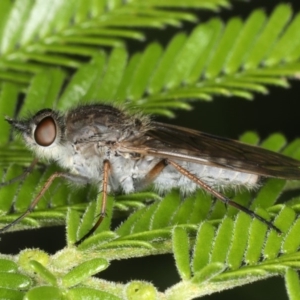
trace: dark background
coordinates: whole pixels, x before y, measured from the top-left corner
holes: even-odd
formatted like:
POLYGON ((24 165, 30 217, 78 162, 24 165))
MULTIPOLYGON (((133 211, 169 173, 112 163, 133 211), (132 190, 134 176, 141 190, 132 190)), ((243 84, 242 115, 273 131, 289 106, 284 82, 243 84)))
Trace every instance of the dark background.
MULTIPOLYGON (((268 95, 256 94, 253 101, 243 100, 236 98, 215 97, 213 102, 208 103, 203 101, 193 102, 193 111, 176 111, 177 118, 170 120, 158 118, 158 120, 196 129, 214 134, 237 139, 245 130, 254 130, 263 138, 274 132, 281 132, 290 140, 300 136, 299 100, 300 88, 300 81, 291 80, 289 89, 270 87, 268 95)), ((101 277, 111 281, 127 282, 132 279, 142 279, 150 281, 162 291, 179 280, 172 255, 161 255, 153 257, 132 259, 124 261, 116 261, 105 271, 101 273, 101 277)), ((22 249, 36 247, 43 249, 48 252, 54 253, 64 247, 64 226, 5 234, 1 239, 1 253, 16 254, 22 249)), ((288 299, 285 290, 283 278, 272 278, 266 280, 202 298, 211 300, 226 299, 276 299, 283 300, 288 299)), ((222 10, 220 17, 225 21, 234 16, 241 16, 244 20, 254 8, 263 8, 270 13, 279 1, 259 0, 246 3, 237 1, 231 10, 222 10)), ((157 30, 148 30, 148 39, 166 44, 177 30, 170 28, 161 32, 157 30)), ((128 49, 132 52, 144 49, 145 45, 139 42, 131 42, 128 49)), ((200 22, 204 22, 214 16, 213 12, 203 11, 199 15, 200 22)), ((300 11, 300 0, 289 1, 296 12, 300 11)), ((189 32, 195 26, 192 24, 184 24, 182 30, 189 32)))

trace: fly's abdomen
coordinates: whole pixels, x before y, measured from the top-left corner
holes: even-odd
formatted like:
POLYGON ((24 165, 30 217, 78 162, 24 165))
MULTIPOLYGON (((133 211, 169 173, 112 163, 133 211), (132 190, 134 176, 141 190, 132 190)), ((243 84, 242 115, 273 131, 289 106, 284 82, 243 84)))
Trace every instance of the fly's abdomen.
POLYGON ((230 187, 240 186, 244 186, 248 188, 254 188, 258 181, 258 175, 247 173, 226 169, 214 167, 206 166, 202 166, 202 171, 197 173, 197 177, 214 187, 218 188, 219 187, 223 188, 230 187))
MULTIPOLYGON (((186 162, 176 162, 179 164, 193 175, 212 187, 218 190, 229 188, 244 187, 251 189, 256 187, 258 182, 259 176, 254 174, 240 172, 238 171, 203 165, 199 164, 192 163, 186 162)), ((169 165, 162 172, 156 179, 154 182, 156 189, 161 192, 167 191, 173 188, 180 188, 181 192, 188 193, 194 192, 198 188, 200 188, 196 183, 192 181, 186 176, 182 174, 169 165)))

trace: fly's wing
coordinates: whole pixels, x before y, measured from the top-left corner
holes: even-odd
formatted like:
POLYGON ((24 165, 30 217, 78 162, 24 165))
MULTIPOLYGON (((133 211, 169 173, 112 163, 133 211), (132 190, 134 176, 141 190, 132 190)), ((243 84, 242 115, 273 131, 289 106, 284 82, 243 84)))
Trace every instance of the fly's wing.
POLYGON ((151 155, 163 158, 167 158, 186 161, 240 171, 248 173, 252 173, 268 177, 274 177, 286 179, 300 179, 300 161, 295 160, 280 154, 254 146, 249 145, 236 141, 181 127, 157 122, 151 122, 152 129, 146 132, 144 138, 136 142, 136 146, 131 149, 135 152, 145 155, 151 155))

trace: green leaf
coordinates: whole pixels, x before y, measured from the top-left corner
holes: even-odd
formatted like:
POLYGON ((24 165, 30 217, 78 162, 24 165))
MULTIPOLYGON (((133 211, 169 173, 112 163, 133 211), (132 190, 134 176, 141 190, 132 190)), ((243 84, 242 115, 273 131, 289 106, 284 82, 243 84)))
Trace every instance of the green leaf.
POLYGON ((200 271, 196 272, 192 280, 192 282, 199 284, 201 284, 210 280, 225 270, 226 266, 223 264, 215 262, 216 263, 211 263, 201 269, 200 271))
POLYGON ((286 183, 284 180, 275 178, 273 178, 268 180, 265 184, 260 190, 257 196, 253 202, 252 203, 251 208, 260 207, 268 207, 274 204, 281 193, 286 183))
POLYGON ((298 237, 298 233, 300 229, 300 219, 297 219, 291 227, 288 232, 282 245, 282 249, 283 253, 291 253, 296 252, 300 244, 300 238, 298 237))
POLYGON ((249 229, 251 222, 251 218, 247 215, 241 212, 240 211, 237 216, 234 223, 234 228, 233 235, 229 251, 227 257, 227 262, 229 266, 232 270, 238 269, 242 264, 244 258, 245 250, 247 246, 249 236, 244 233, 249 231, 249 229))
POLYGON ((300 289, 299 278, 298 274, 295 270, 291 269, 289 269, 286 271, 285 278, 285 284, 289 298, 291 300, 295 300, 299 298, 300 294, 300 289))
MULTIPOLYGON (((272 258, 270 259, 276 258, 279 254, 282 242, 282 236, 281 236, 277 233, 273 231, 271 231, 265 244, 263 254, 268 258, 272 258)), ((278 214, 275 220, 274 224, 284 232, 290 228, 291 228, 296 216, 295 211, 287 207, 284 207, 282 211, 278 214)))
POLYGON ((62 293, 59 288, 50 286, 39 286, 41 287, 36 287, 32 289, 25 295, 24 299, 28 300, 43 299, 50 299, 57 300, 62 299, 62 293))
POLYGON ((173 241, 173 248, 176 266, 182 280, 186 280, 190 279, 191 275, 191 273, 189 265, 189 240, 186 232, 184 229, 175 227, 173 231, 172 237, 173 241))
MULTIPOLYGON (((0 110, 4 115, 9 116, 13 116, 15 108, 15 104, 17 100, 19 90, 17 85, 10 83, 3 83, 2 85, 0 97, 0 110)), ((9 141, 10 127, 11 126, 7 123, 2 125, 0 128, 0 144, 4 144, 9 141)))
POLYGON ((15 289, 20 290, 24 290, 28 289, 31 285, 32 283, 30 279, 30 278, 24 275, 13 273, 0 273, 0 277, 1 281, 0 286, 2 288, 15 289))
POLYGON ((72 78, 68 86, 64 91, 61 97, 59 98, 57 108, 60 109, 64 109, 64 110, 73 106, 81 100, 93 87, 93 83, 99 80, 100 76, 103 71, 104 66, 106 57, 102 52, 97 55, 93 59, 90 64, 83 65, 78 71, 72 78))
POLYGON ((38 261, 32 260, 29 262, 31 266, 34 270, 35 272, 39 273, 40 277, 41 277, 50 284, 53 285, 57 285, 56 277, 46 268, 40 263, 38 261))
MULTIPOLYGON (((257 263, 259 261, 264 244, 265 235, 267 231, 267 230, 266 226, 257 220, 253 220, 249 232, 248 242, 248 246, 247 250, 245 254, 245 260, 249 265, 253 265, 257 263)), ((260 213, 259 215, 265 217, 266 217, 266 213, 264 211, 264 214, 260 213)), ((258 211, 255 212, 258 213, 258 211)))
POLYGON ((139 63, 134 73, 130 84, 127 89, 127 95, 130 100, 135 101, 141 98, 144 93, 148 83, 148 79, 152 74, 156 67, 157 62, 161 55, 162 51, 161 46, 155 43, 146 48, 146 49, 139 60, 139 63))
POLYGON ((107 260, 99 258, 95 258, 97 259, 92 259, 85 262, 79 265, 74 268, 69 272, 62 277, 62 282, 64 286, 69 287, 74 286, 87 279, 92 275, 93 275, 104 270, 108 267, 109 264, 107 260))
POLYGON ((0 293, 3 298, 6 299, 19 300, 24 299, 24 293, 20 291, 8 289, 2 288, 0 288, 0 293))
POLYGON ((230 245, 231 239, 230 239, 233 226, 233 222, 230 218, 225 218, 220 225, 218 229, 217 234, 214 241, 213 250, 210 257, 210 261, 213 263, 217 262, 221 262, 225 261, 228 251, 230 245))
POLYGON ((266 56, 270 50, 277 44, 278 36, 282 33, 283 29, 289 20, 291 16, 291 9, 289 5, 283 4, 276 7, 271 16, 269 20, 263 29, 256 42, 248 55, 247 59, 247 63, 245 65, 245 69, 251 69, 256 68, 261 61, 266 58, 266 56))
POLYGON ((196 273, 201 270, 204 266, 208 264, 210 260, 210 251, 213 244, 213 240, 215 233, 215 228, 211 225, 207 223, 202 223, 199 227, 199 229, 197 235, 195 246, 193 250, 193 269, 194 273, 196 273))
POLYGON ((0 267, 2 272, 10 272, 8 273, 16 272, 18 267, 16 263, 10 260, 6 259, 0 259, 0 267))

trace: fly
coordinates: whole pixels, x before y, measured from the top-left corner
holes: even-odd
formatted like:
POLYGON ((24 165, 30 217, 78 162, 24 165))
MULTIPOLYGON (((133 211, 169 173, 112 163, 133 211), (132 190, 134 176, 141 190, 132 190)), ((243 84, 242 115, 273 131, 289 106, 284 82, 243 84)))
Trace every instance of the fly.
POLYGON ((300 179, 300 162, 280 154, 254 146, 247 145, 240 142, 181 127, 153 121, 142 115, 133 115, 112 106, 100 104, 80 106, 67 112, 63 113, 48 109, 43 109, 30 118, 23 120, 16 120, 6 117, 7 121, 21 134, 27 147, 35 153, 37 158, 44 158, 55 162, 67 171, 65 172, 56 172, 49 177, 39 193, 25 212, 13 222, 0 229, 0 233, 5 231, 27 216, 31 212, 55 179, 59 177, 64 178, 78 185, 90 184, 97 185, 103 193, 101 211, 97 221, 87 234, 76 243, 77 245, 93 233, 101 223, 105 215, 106 209, 107 193, 119 191, 126 193, 139 191, 152 184, 155 190, 161 193, 165 193, 176 187, 184 194, 192 193, 198 188, 202 188, 226 204, 234 207, 248 214, 264 223, 269 227, 280 233, 279 229, 270 222, 249 209, 229 199, 220 192, 225 188, 241 186, 252 189, 258 186, 258 181, 261 176, 288 179, 300 179))

